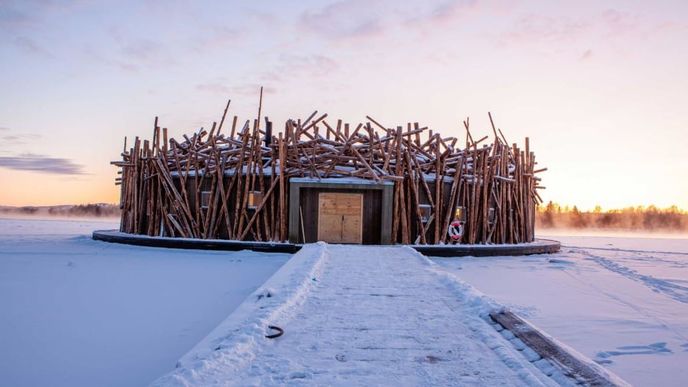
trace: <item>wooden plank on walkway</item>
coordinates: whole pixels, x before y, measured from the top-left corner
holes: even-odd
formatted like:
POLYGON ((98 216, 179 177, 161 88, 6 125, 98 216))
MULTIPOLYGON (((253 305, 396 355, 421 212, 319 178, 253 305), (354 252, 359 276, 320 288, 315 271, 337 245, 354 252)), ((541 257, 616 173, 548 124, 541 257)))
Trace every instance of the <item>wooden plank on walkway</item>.
POLYGON ((561 369, 565 375, 586 385, 591 386, 617 386, 608 379, 608 378, 593 367, 583 362, 556 343, 544 335, 530 324, 510 311, 506 310, 503 311, 491 313, 490 317, 505 328, 510 331, 543 358, 548 360, 554 365, 561 369))

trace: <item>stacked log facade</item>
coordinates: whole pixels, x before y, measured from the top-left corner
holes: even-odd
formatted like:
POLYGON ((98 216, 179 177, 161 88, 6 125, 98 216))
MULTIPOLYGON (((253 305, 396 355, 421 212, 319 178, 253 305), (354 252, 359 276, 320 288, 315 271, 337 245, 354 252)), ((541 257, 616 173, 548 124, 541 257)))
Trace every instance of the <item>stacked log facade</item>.
POLYGON ((364 123, 353 125, 340 121, 329 121, 326 114, 314 113, 304 120, 287 120, 281 133, 272 134, 272 123, 266 118, 262 129, 260 118, 240 123, 236 115, 228 124, 225 111, 219 125, 214 123, 210 130, 201 130, 180 140, 168 139, 166 127, 161 129, 156 117, 152 140, 135 139, 129 148, 126 140, 121 160, 112 163, 122 169, 116 183, 121 185, 121 232, 154 236, 252 241, 287 241, 288 235, 289 179, 293 177, 330 178, 358 178, 380 182, 385 180, 395 182, 392 218, 392 242, 404 244, 511 244, 534 241, 535 208, 541 200, 537 192, 540 178, 535 175, 546 168, 538 168, 527 137, 524 148, 508 143, 501 131, 492 126, 493 136, 473 139, 467 119, 461 129, 463 141, 456 137, 445 137, 417 123, 409 123, 405 127, 387 128, 369 116, 364 123), (451 239, 447 231, 454 220, 461 220, 463 231, 459 240, 451 239), (260 202, 248 203, 258 197, 260 202))

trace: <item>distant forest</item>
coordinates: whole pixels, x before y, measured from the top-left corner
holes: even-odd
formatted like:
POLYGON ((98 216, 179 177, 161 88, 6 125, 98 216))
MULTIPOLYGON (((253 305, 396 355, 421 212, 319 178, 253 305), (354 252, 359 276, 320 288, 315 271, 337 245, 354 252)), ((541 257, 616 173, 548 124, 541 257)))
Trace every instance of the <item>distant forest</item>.
POLYGON ((118 217, 120 213, 119 205, 99 203, 97 204, 70 205, 50 206, 26 206, 20 207, 0 206, 0 215, 29 216, 44 216, 67 217, 118 217))
MULTIPOLYGON (((619 209, 603 210, 598 205, 593 211, 581 211, 575 206, 561 206, 550 201, 547 205, 538 207, 536 215, 536 226, 541 229, 563 228, 582 229, 594 229, 667 232, 688 232, 688 211, 682 210, 676 206, 661 209, 651 205, 647 207, 641 206, 619 209)), ((48 206, 28 206, 18 207, 0 206, 0 215, 29 216, 84 217, 108 217, 112 218, 120 216, 119 205, 99 203, 95 204, 48 206)))
POLYGON ((675 206, 662 209, 652 205, 647 207, 641 206, 620 209, 602 210, 599 205, 592 211, 580 211, 577 207, 561 206, 550 201, 547 205, 538 207, 536 218, 536 225, 540 228, 606 229, 641 231, 688 232, 688 212, 682 210, 675 206))

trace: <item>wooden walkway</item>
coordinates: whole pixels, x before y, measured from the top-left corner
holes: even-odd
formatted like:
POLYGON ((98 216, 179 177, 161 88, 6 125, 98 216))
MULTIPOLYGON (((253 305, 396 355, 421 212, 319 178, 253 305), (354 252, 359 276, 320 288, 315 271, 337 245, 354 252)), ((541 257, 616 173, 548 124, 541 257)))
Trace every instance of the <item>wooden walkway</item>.
POLYGON ((378 385, 498 385, 502 386, 573 385, 584 382, 551 369, 543 371, 542 362, 547 362, 520 342, 515 346, 514 336, 492 322, 488 314, 496 306, 409 247, 371 247, 317 244, 305 246, 261 289, 181 361, 178 370, 158 380, 157 385, 179 384, 184 385, 378 385), (277 332, 268 326, 278 326, 284 334, 272 340, 265 336, 277 332))

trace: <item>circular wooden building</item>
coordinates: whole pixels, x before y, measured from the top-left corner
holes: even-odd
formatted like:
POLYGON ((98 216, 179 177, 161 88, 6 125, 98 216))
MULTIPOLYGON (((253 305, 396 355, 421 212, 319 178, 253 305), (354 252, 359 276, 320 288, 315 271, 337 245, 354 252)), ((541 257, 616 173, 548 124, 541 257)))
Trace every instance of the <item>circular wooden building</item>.
POLYGON ((524 150, 513 144, 509 145, 500 131, 492 126, 494 137, 472 138, 467 119, 464 124, 465 139, 446 137, 416 123, 387 128, 370 117, 356 125, 327 121, 327 114, 314 114, 303 120, 286 120, 282 132, 276 133, 267 117, 250 120, 239 126, 235 115, 231 123, 225 123, 227 108, 222 119, 209 130, 201 130, 180 140, 168 139, 166 128, 160 128, 156 117, 152 141, 136 139, 129 149, 125 143, 122 160, 112 163, 122 169, 116 183, 121 185, 121 232, 154 236, 275 242, 308 243, 318 241, 361 244, 509 244, 534 241, 535 208, 540 201, 537 191, 538 181, 535 157, 530 150, 527 137, 524 150))

